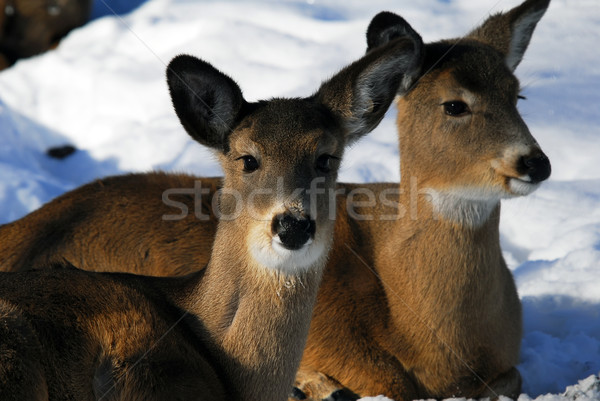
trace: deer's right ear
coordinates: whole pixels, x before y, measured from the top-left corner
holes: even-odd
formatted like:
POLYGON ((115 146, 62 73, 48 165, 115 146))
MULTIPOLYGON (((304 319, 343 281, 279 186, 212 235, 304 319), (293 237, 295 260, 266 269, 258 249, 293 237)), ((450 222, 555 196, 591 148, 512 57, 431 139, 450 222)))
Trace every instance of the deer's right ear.
POLYGON ((190 136, 197 141, 206 146, 222 151, 227 148, 227 142, 229 134, 239 119, 241 110, 246 102, 239 87, 231 78, 217 70, 210 64, 192 56, 180 55, 172 60, 167 68, 167 80, 174 108, 181 123, 190 136))
POLYGON ((402 37, 391 41, 387 44, 373 49, 360 59, 343 69, 328 81, 324 83, 315 95, 316 100, 322 103, 344 120, 347 130, 347 143, 353 142, 362 136, 372 131, 380 122, 399 90, 405 79, 416 75, 420 71, 422 62, 422 41, 409 37, 402 37))
POLYGON ((400 16, 391 12, 384 11, 377 14, 371 21, 367 29, 367 52, 390 42, 391 40, 402 37, 411 37, 416 41, 422 41, 420 35, 400 16))

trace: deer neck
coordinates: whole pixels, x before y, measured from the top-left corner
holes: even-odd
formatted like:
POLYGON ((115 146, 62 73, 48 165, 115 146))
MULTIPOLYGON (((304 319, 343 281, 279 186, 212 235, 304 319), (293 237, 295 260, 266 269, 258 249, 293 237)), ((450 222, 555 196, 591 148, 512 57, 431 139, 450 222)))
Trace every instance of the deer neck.
MULTIPOLYGON (((387 346, 406 357, 406 366, 418 369, 427 358, 441 355, 437 363, 444 364, 444 354, 427 353, 441 343, 448 344, 452 352, 466 360, 472 355, 471 343, 464 339, 472 339, 483 347, 495 344, 514 351, 511 355, 518 355, 518 344, 496 335, 508 327, 516 332, 520 331, 520 307, 513 278, 504 261, 500 247, 499 228, 500 204, 496 204, 486 220, 477 226, 466 224, 441 216, 427 196, 419 196, 416 202, 416 218, 406 215, 394 222, 394 228, 384 235, 388 236, 375 241, 374 264, 385 295, 389 320, 381 336, 388 339, 387 346), (397 339, 398 327, 409 338, 427 338, 420 345, 409 351, 397 339), (498 319, 498 310, 507 311, 498 319)), ((408 205, 411 200, 408 188, 401 191, 400 205, 408 205)))
POLYGON ((492 214, 500 206, 500 198, 487 196, 485 192, 474 189, 462 188, 457 189, 443 190, 427 189, 428 203, 424 208, 430 207, 433 218, 453 224, 467 230, 476 231, 480 228, 491 229, 498 228, 498 220, 490 222, 492 214))
MULTIPOLYGON (((220 226, 214 244, 211 259, 202 277, 194 279, 185 292, 188 294, 183 302, 185 308, 198 318, 200 329, 223 372, 229 381, 234 399, 264 401, 287 399, 304 349, 313 308, 325 261, 325 255, 314 267, 299 275, 289 275, 264 267, 252 259, 244 248, 243 241, 232 242, 230 234, 220 226)), ((239 226, 234 232, 240 233, 239 226)))
POLYGON ((408 212, 396 221, 392 233, 387 240, 381 239, 375 242, 380 249, 375 252, 381 260, 377 265, 383 282, 389 283, 390 288, 403 288, 410 292, 402 296, 420 304, 432 301, 428 308, 449 308, 448 299, 463 304, 468 297, 470 301, 476 302, 499 293, 496 283, 503 282, 506 266, 500 249, 499 232, 500 201, 484 201, 476 199, 462 199, 450 193, 447 198, 425 186, 419 188, 409 173, 403 175, 408 179, 401 181, 399 202, 408 212), (398 261, 390 264, 385 259, 398 261))
POLYGON ((397 221, 396 230, 400 231, 402 239, 408 235, 412 238, 419 238, 420 243, 426 244, 427 248, 443 250, 448 258, 452 254, 460 254, 473 260, 481 249, 495 250, 494 256, 500 257, 499 234, 500 198, 489 196, 483 191, 463 189, 440 190, 429 187, 426 181, 421 185, 418 180, 418 175, 404 169, 401 177, 407 177, 400 182, 399 204, 404 206, 407 211, 402 218, 397 221), (431 235, 431 241, 426 240, 431 235))

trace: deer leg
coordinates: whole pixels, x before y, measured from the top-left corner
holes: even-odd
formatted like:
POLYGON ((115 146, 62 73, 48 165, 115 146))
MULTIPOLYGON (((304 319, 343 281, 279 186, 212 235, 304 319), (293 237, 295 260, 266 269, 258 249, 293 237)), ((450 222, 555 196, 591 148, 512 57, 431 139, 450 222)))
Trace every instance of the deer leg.
POLYGON ((293 392, 287 401, 295 401, 299 400, 312 401, 354 401, 360 397, 348 389, 344 388, 339 382, 317 371, 306 369, 300 369, 297 374, 293 392))
POLYGON ((522 380, 519 372, 514 366, 512 368, 500 375, 490 383, 479 397, 488 397, 491 399, 497 399, 500 395, 512 398, 513 399, 517 399, 521 391, 522 380))

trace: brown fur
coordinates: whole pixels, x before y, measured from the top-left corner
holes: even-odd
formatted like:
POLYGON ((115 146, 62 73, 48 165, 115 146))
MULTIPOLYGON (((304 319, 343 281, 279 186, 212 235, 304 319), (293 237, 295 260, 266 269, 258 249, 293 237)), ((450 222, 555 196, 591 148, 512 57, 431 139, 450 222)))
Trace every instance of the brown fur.
MULTIPOLYGON (((0 383, 0 398, 27 399, 192 400, 285 400, 292 386, 309 329, 310 318, 333 232, 330 195, 345 145, 374 129, 395 97, 395 86, 379 85, 379 80, 399 82, 405 72, 418 68, 418 43, 403 38, 363 57, 323 84, 313 97, 301 99, 278 99, 250 104, 244 100, 236 84, 207 63, 184 55, 173 60, 166 71, 176 112, 190 136, 216 151, 225 174, 218 210, 226 215, 236 208, 228 191, 237 191, 245 203, 236 219, 220 218, 207 268, 187 276, 162 278, 125 274, 88 272, 63 264, 38 271, 22 271, 0 274, 0 372, 8 372, 0 383), (299 258, 298 251, 290 250, 275 258, 273 240, 282 233, 273 228, 279 214, 292 211, 314 221, 314 231, 302 249, 314 250, 312 263, 299 258), (316 179, 325 192, 309 198, 306 192, 316 179), (248 172, 244 158, 250 155, 258 161, 258 169, 248 172), (321 155, 330 160, 327 170, 319 168, 321 155), (254 248, 264 237, 268 243, 257 252, 254 248), (380 108, 367 108, 376 100, 382 104, 380 108)), ((56 202, 74 215, 72 223, 86 218, 86 214, 66 197, 56 202)), ((53 228, 60 230, 65 222, 54 221, 47 228, 43 241, 32 246, 51 243, 53 228)), ((109 194, 113 179, 104 184, 96 183, 79 193, 90 195, 95 189, 109 194)), ((135 187, 131 197, 113 199, 119 207, 134 198, 135 187)), ((89 235, 90 244, 101 233, 99 224, 89 235)), ((154 175, 147 182, 157 184, 166 176, 154 175)), ((135 216, 125 213, 134 223, 145 215, 143 211, 135 216)), ((14 261, 30 263, 36 259, 15 257, 14 261)), ((180 233, 191 245, 198 240, 180 233)), ((76 232, 70 231, 69 238, 80 242, 76 232)), ((110 219, 110 224, 119 224, 124 219, 110 219)), ((100 262, 113 263, 109 256, 100 262)), ((45 255, 40 262, 53 260, 45 255)), ((128 266, 118 263, 123 272, 128 266)), ((80 256, 84 263, 92 259, 80 256)))
MULTIPOLYGON (((543 155, 517 111, 518 82, 512 73, 526 48, 535 25, 549 1, 530 0, 507 13, 494 16, 466 38, 426 44, 422 74, 398 102, 398 123, 402 183, 357 185, 339 184, 338 211, 333 248, 320 290, 302 366, 302 377, 335 378, 329 385, 335 390, 338 381, 360 395, 385 394, 397 400, 432 397, 443 398, 453 396, 516 395, 520 390, 520 377, 517 369, 521 331, 521 311, 513 280, 501 255, 498 227, 501 197, 513 196, 509 178, 523 175, 520 164, 521 157, 543 155), (466 187, 482 191, 491 201, 483 207, 472 206, 477 202, 438 199, 437 210, 433 198, 466 187), (446 116, 441 103, 460 99, 469 104, 470 114, 460 117, 446 116), (369 198, 350 195, 358 188, 372 191, 376 197, 386 194, 386 201, 371 206, 359 205, 369 198), (516 31, 523 37, 516 49, 506 43, 516 31), (371 219, 358 220, 349 213, 346 202, 353 204, 352 210, 371 219), (530 23, 525 27, 514 24, 524 20, 530 23), (398 216, 390 220, 381 216, 398 216)), ((139 203, 172 186, 164 182, 161 187, 134 195, 139 203)), ((57 212, 51 202, 43 218, 34 223, 37 227, 45 225, 57 212)), ((172 209, 160 203, 151 216, 172 213, 172 209)), ((123 180, 122 187, 142 179, 138 175, 108 180, 123 180)), ((95 208, 95 202, 110 206, 111 200, 98 197, 96 201, 84 206, 86 210, 95 208)), ((126 242, 131 232, 107 227, 126 242)), ((169 272, 145 265, 154 274, 176 274, 176 266, 169 272)), ((24 229, 13 242, 21 241, 32 229, 24 229)), ((0 230, 2 238, 12 237, 3 230, 17 230, 13 225, 0 230)), ((84 236, 88 223, 73 227, 84 236)), ((198 241, 210 241, 210 228, 205 228, 204 237, 198 241)), ((73 246, 69 238, 59 238, 68 247, 73 246)), ((464 190, 461 196, 480 196, 464 190)), ((186 222, 180 230, 191 229, 192 224, 186 222)), ((179 254, 179 250, 165 254, 165 258, 179 254)), ((27 217, 14 225, 24 227, 27 217)), ((79 204, 76 193, 70 201, 79 204)), ((16 253, 31 251, 26 246, 16 253)), ((211 225, 196 220, 197 225, 211 225)), ((91 254, 86 258, 104 257, 91 254)), ((181 177, 167 176, 176 181, 181 177)))
MULTIPOLYGON (((325 394, 324 385, 336 390, 338 381, 361 395, 385 394, 397 400, 432 397, 504 395, 517 395, 521 380, 516 368, 521 332, 520 306, 513 281, 500 252, 498 228, 499 206, 477 227, 442 217, 432 209, 428 194, 464 184, 507 192, 507 176, 518 176, 518 153, 503 154, 507 147, 518 144, 533 153, 540 152, 515 108, 518 83, 503 61, 510 47, 489 48, 487 37, 497 40, 496 29, 510 30, 501 15, 495 16, 466 39, 427 44, 422 77, 398 102, 402 183, 396 184, 339 185, 338 210, 333 248, 318 297, 298 384, 301 388, 319 388, 318 398, 325 394), (370 189, 377 197, 388 190, 387 203, 353 208, 363 215, 398 215, 397 220, 358 220, 347 215, 349 196, 356 188, 370 189), (465 88, 476 97, 468 124, 446 117, 439 108, 443 101, 462 99, 465 88), (488 166, 492 158, 498 163, 495 170, 488 166), (457 41, 458 45, 445 54, 457 41)), ((111 196, 105 196, 92 184, 79 190, 91 193, 86 199, 74 192, 64 195, 66 205, 80 205, 84 211, 107 210, 93 219, 72 223, 69 227, 86 243, 93 243, 85 232, 97 222, 102 227, 102 215, 116 215, 122 223, 103 226, 117 238, 116 243, 127 243, 137 236, 130 228, 121 229, 119 225, 153 227, 161 216, 178 212, 157 199, 162 191, 180 185, 180 180, 187 180, 190 189, 192 178, 154 173, 110 178, 104 181, 119 191, 147 180, 146 188, 126 196, 132 204, 153 201, 158 207, 139 220, 115 212, 118 208, 111 196)), ((165 251, 163 259, 192 256, 202 258, 201 248, 212 239, 213 222, 181 220, 161 223, 165 227, 140 241, 148 249, 157 249, 176 234, 181 240, 186 230, 199 230, 194 252, 178 247, 165 251)), ((26 241, 24 246, 14 245, 17 254, 31 254, 32 243, 25 239, 34 227, 43 227, 60 213, 56 201, 31 215, 0 230, 3 241, 26 241)), ((131 264, 142 264, 135 252, 112 254, 103 247, 86 249, 65 236, 58 236, 57 241, 64 244, 64 255, 82 252, 82 262, 111 257, 110 265, 119 266, 119 259, 139 259, 131 264)), ((182 272, 188 267, 182 265, 144 264, 145 272, 164 276, 182 272)), ((525 13, 531 8, 548 6, 546 1, 529 1, 516 9, 525 13)), ((193 211, 193 198, 180 199, 193 211)), ((203 179, 202 183, 214 188, 218 181, 203 179)), ((204 203, 210 203, 212 193, 201 198, 204 203)), ((62 257, 50 248, 48 257, 62 257)), ((87 269, 95 269, 93 262, 81 266, 87 269)), ((516 12, 511 10, 509 21, 515 21, 516 12)), ((363 199, 352 198, 355 205, 363 199)))
POLYGON ((126 265, 129 273, 159 276, 184 275, 196 271, 208 262, 217 223, 212 207, 213 196, 203 197, 204 203, 196 207, 194 193, 180 193, 167 196, 170 201, 187 204, 189 211, 182 220, 163 220, 163 215, 180 215, 180 209, 164 206, 162 195, 166 188, 183 188, 192 191, 197 180, 214 195, 221 184, 221 178, 201 178, 184 175, 170 175, 162 173, 122 175, 98 180, 65 194, 21 220, 0 227, 1 238, 2 265, 11 270, 18 270, 22 267, 48 266, 65 260, 83 269, 107 272, 119 271, 126 265), (202 212, 207 216, 206 224, 197 224, 202 212), (110 235, 106 235, 108 227, 112 227, 110 235), (36 236, 27 234, 35 230, 36 236))
POLYGON ((359 398, 358 396, 342 386, 339 382, 315 370, 304 370, 300 369, 296 375, 294 393, 290 396, 290 400, 299 399, 330 401, 347 401, 359 398))
MULTIPOLYGON (((507 60, 516 68, 530 38, 522 39, 518 49, 489 47, 499 38, 498 28, 530 34, 549 1, 528 1, 508 14, 493 17, 467 38, 425 45, 424 75, 398 102, 398 123, 401 159, 401 182, 396 200, 400 206, 390 209, 381 204, 361 208, 361 215, 381 216, 398 213, 397 221, 351 221, 344 212, 339 214, 333 251, 322 284, 301 369, 314 369, 334 378, 361 395, 385 394, 394 399, 496 396, 500 394, 517 397, 522 380, 517 370, 521 333, 521 308, 514 282, 501 254, 498 227, 501 198, 522 195, 511 184, 511 178, 524 176, 521 165, 523 158, 545 158, 518 113, 516 104, 519 87, 507 60), (459 117, 444 115, 443 102, 462 100, 469 106, 469 113, 459 117), (534 26, 519 29, 510 25, 514 20, 526 20, 534 26), (528 19, 527 14, 537 14, 537 19, 528 19)), ((381 184, 370 188, 378 195, 396 185, 381 184)), ((546 179, 550 165, 542 161, 538 180, 546 179)))
POLYGON ((18 59, 32 56, 50 49, 57 45, 58 41, 73 29, 82 25, 87 21, 90 15, 92 4, 92 0, 0 0, 0 69, 6 68, 15 63, 18 59))

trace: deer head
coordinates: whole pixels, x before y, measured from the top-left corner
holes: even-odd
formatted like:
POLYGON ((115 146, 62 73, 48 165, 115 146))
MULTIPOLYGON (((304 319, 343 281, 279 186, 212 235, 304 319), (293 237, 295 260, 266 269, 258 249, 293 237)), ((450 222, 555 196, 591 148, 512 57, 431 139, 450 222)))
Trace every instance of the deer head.
MULTIPOLYGON (((506 13, 494 15, 465 37, 425 45, 423 67, 419 75, 406 76, 398 94, 403 95, 398 104, 398 122, 401 153, 401 173, 405 182, 411 177, 416 177, 421 188, 427 188, 434 211, 444 218, 476 226, 484 223, 501 199, 531 194, 550 174, 551 169, 549 161, 534 138, 517 110, 520 89, 519 82, 513 73, 528 45, 535 26, 546 10, 549 0, 530 0, 506 13)), ((403 33, 415 32, 402 18, 392 13, 384 12, 374 18, 367 33, 369 50, 403 33)))
POLYGON ((376 127, 394 98, 399 84, 405 76, 418 70, 420 61, 420 43, 403 37, 372 52, 344 69, 322 85, 316 93, 307 98, 279 99, 250 103, 245 100, 238 85, 231 79, 207 63, 190 56, 178 56, 168 67, 168 82, 176 112, 183 126, 194 139, 215 151, 225 173, 219 204, 222 230, 230 243, 249 251, 255 261, 269 268, 295 271, 307 268, 324 255, 329 246, 335 211, 332 200, 334 184, 345 147, 376 127), (235 224, 229 224, 230 217, 235 217, 235 224))

